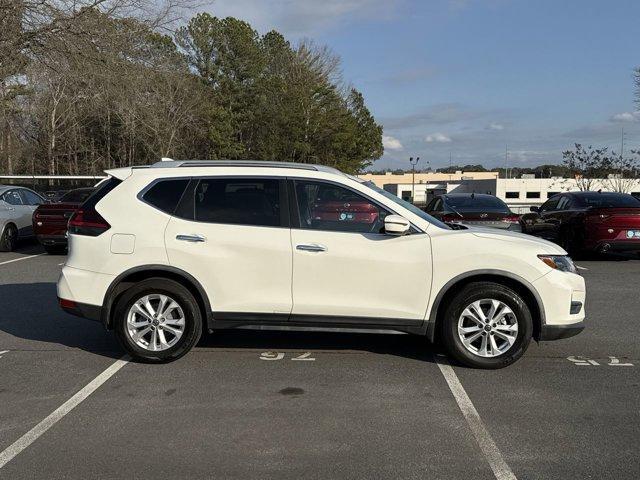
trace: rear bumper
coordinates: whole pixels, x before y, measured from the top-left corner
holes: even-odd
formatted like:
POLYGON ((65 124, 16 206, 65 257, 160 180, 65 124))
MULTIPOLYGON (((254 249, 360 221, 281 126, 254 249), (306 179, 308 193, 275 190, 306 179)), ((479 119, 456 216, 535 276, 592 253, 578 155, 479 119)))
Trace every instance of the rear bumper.
POLYGON ((70 300, 63 299, 58 296, 59 305, 66 313, 93 321, 101 322, 102 316, 102 307, 98 306, 80 303, 70 300))
POLYGON ((640 252, 640 240, 636 240, 622 241, 610 240, 612 241, 605 241, 601 242, 597 245, 596 250, 606 252, 634 252, 632 251, 640 252))
POLYGON ((38 240, 42 245, 53 246, 58 246, 67 245, 68 241, 66 235, 37 235, 38 240))
POLYGON ((540 338, 541 341, 546 341, 555 340, 573 337, 581 332, 586 327, 583 321, 571 324, 559 325, 543 325, 541 329, 540 338))

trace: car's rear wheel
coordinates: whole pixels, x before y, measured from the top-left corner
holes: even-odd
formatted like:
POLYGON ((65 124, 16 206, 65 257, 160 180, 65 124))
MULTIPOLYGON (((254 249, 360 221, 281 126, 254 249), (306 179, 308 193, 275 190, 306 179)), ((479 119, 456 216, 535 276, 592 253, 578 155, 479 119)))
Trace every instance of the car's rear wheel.
POLYGON ((52 255, 60 255, 65 254, 67 250, 67 246, 65 245, 43 245, 43 247, 47 254, 52 255))
POLYGON ((490 282, 475 282, 467 285, 453 298, 445 312, 442 328, 443 341, 450 355, 462 364, 470 367, 492 369, 500 368, 510 365, 523 355, 531 340, 533 327, 531 313, 525 301, 516 291, 501 284, 490 282))
POLYGON ((141 361, 158 363, 176 360, 185 354, 197 343, 202 331, 202 315, 196 300, 188 289, 171 279, 153 278, 141 282, 128 289, 118 300, 115 310, 114 326, 118 339, 127 352, 134 358, 141 361))
POLYGON ((0 238, 0 251, 8 252, 14 250, 16 245, 18 233, 17 228, 12 224, 7 224, 0 238))

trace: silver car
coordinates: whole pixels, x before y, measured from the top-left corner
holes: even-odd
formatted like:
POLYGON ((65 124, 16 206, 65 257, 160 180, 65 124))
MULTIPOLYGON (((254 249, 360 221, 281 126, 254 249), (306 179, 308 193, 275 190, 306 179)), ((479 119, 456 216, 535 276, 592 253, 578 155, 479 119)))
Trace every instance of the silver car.
POLYGON ((46 203, 44 198, 32 190, 23 187, 4 185, 0 185, 0 251, 12 251, 15 247, 18 239, 33 236, 32 217, 33 213, 39 204, 46 203))

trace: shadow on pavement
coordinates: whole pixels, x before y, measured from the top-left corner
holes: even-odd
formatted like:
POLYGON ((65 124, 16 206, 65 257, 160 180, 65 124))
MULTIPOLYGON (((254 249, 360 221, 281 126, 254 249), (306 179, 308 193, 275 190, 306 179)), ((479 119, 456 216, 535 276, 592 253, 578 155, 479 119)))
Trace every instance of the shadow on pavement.
POLYGON ((204 334, 197 346, 203 348, 240 349, 270 351, 282 351, 293 350, 297 351, 366 352, 384 355, 390 355, 423 361, 434 362, 433 354, 439 353, 439 349, 433 345, 424 337, 414 335, 361 333, 329 332, 247 330, 240 329, 236 330, 218 330, 211 334, 204 334))
POLYGON ((0 304, 2 308, 0 319, 0 336, 3 332, 20 339, 52 345, 19 344, 19 348, 38 350, 53 349, 53 344, 78 349, 113 358, 121 357, 123 352, 112 333, 106 331, 100 323, 75 317, 65 313, 58 307, 55 282, 46 283, 14 284, 0 285, 0 304))
MULTIPOLYGON (((118 358, 124 354, 112 332, 106 331, 100 323, 72 316, 62 311, 57 304, 55 283, 12 284, 0 285, 0 303, 3 307, 3 314, 0 318, 0 331, 24 340, 74 348, 113 358, 118 358)), ((274 350, 333 351, 362 351, 386 355, 391 355, 431 362, 437 349, 423 337, 407 335, 332 332, 269 331, 258 330, 220 330, 210 334, 204 334, 197 347, 220 349, 274 350)), ((24 348, 39 349, 41 345, 24 345, 24 348)))

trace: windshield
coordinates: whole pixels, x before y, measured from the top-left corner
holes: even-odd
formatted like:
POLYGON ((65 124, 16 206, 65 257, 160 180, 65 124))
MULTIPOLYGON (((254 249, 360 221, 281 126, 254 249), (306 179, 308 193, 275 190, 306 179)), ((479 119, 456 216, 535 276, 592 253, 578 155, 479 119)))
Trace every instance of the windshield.
POLYGON ((509 212, 509 208, 506 204, 496 197, 490 196, 483 196, 476 195, 474 196, 446 196, 446 204, 454 209, 458 211, 484 211, 509 212))
POLYGON ((360 179, 354 178, 362 184, 366 186, 397 204, 430 223, 444 229, 451 229, 446 224, 433 217, 409 202, 403 200, 395 195, 380 188, 371 181, 364 182, 360 179))
POLYGON ((578 197, 583 204, 588 207, 600 208, 623 207, 640 207, 640 200, 636 199, 634 196, 626 194, 614 193, 595 193, 589 193, 583 194, 578 197))

